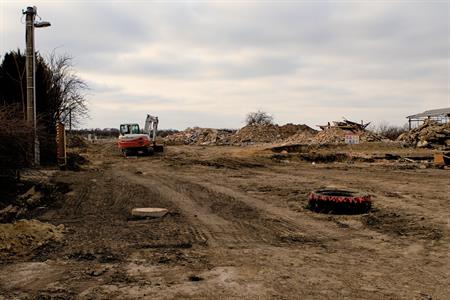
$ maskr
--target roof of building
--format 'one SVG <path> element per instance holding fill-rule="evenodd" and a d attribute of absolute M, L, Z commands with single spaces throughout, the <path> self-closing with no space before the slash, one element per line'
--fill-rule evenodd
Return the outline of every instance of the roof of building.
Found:
<path fill-rule="evenodd" d="M 440 108 L 442 109 L 438 109 L 428 110 L 424 112 L 417 114 L 409 116 L 406 117 L 408 118 L 412 118 L 410 119 L 417 118 L 431 117 L 444 116 L 450 116 L 450 108 Z"/>

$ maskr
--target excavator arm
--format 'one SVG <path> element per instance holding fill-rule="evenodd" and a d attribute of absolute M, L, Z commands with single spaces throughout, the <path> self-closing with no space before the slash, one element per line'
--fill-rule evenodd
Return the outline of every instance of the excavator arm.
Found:
<path fill-rule="evenodd" d="M 156 139 L 156 138 L 158 123 L 159 122 L 158 117 L 157 117 L 147 114 L 144 131 L 146 134 L 147 132 L 154 143 Z"/>

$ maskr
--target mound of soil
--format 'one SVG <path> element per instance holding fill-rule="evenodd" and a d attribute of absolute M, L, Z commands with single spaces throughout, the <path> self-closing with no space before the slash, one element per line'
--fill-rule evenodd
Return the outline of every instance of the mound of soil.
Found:
<path fill-rule="evenodd" d="M 408 144 L 418 147 L 425 147 L 434 148 L 444 146 L 450 146 L 450 123 L 442 124 L 435 122 L 437 121 L 429 120 L 419 127 L 407 132 L 400 135 L 397 140 L 405 142 Z"/>
<path fill-rule="evenodd" d="M 306 131 L 301 131 L 303 132 L 299 132 L 287 138 L 282 142 L 285 144 L 308 144 L 312 143 L 313 140 L 316 135 L 316 132 Z"/>
<path fill-rule="evenodd" d="M 295 124 L 289 123 L 278 127 L 282 138 L 288 138 L 297 135 L 305 134 L 306 135 L 315 135 L 318 131 L 304 124 Z"/>
<path fill-rule="evenodd" d="M 52 242 L 60 241 L 63 237 L 64 225 L 55 226 L 48 223 L 44 223 L 34 219 L 30 220 L 21 220 L 14 223 L 0 224 L 0 258 L 4 258 L 12 256 L 26 256 Z"/>
<path fill-rule="evenodd" d="M 85 157 L 76 152 L 68 152 L 67 155 L 67 161 L 66 168 L 69 170 L 76 171 L 80 171 L 81 169 L 81 167 L 79 166 L 86 164 L 88 161 Z"/>
<path fill-rule="evenodd" d="M 284 140 L 293 136 L 306 135 L 314 135 L 317 131 L 304 124 L 292 124 L 290 123 L 285 125 L 281 126 L 271 124 L 263 125 L 249 125 L 242 128 L 233 135 L 231 139 L 232 144 L 238 145 L 260 143 L 271 143 Z"/>
<path fill-rule="evenodd" d="M 67 146 L 70 148 L 86 148 L 88 145 L 86 139 L 82 137 L 79 135 L 69 135 L 67 139 Z"/>
<path fill-rule="evenodd" d="M 281 135 L 279 131 L 279 127 L 276 125 L 269 124 L 265 125 L 249 125 L 244 127 L 239 130 L 232 136 L 231 141 L 232 144 L 242 144 L 263 143 L 267 143 L 275 141 L 281 138 Z"/>

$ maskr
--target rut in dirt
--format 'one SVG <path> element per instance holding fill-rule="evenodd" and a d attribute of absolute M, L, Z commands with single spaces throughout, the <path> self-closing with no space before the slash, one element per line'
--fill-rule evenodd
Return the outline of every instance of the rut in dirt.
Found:
<path fill-rule="evenodd" d="M 196 246 L 202 247 L 206 245 L 207 237 L 197 230 L 173 203 L 168 201 L 156 190 L 128 181 L 107 169 L 99 171 L 89 171 L 78 177 L 61 174 L 58 180 L 68 184 L 74 189 L 66 198 L 60 208 L 48 212 L 40 217 L 41 220 L 66 225 L 68 231 L 65 235 L 66 241 L 59 251 L 48 252 L 48 256 L 55 257 L 63 256 L 76 260 L 122 260 L 137 249 L 153 249 L 157 250 L 190 248 Z M 137 220 L 131 218 L 131 209 L 137 207 L 166 207 L 171 212 L 162 218 Z"/>
<path fill-rule="evenodd" d="M 311 245 L 324 247 L 323 240 L 310 236 L 306 236 L 300 226 L 289 220 L 279 215 L 275 215 L 250 205 L 230 195 L 213 190 L 199 184 L 172 176 L 168 178 L 160 173 L 156 176 L 144 177 L 125 171 L 115 171 L 120 175 L 137 184 L 145 186 L 152 190 L 158 191 L 160 195 L 168 201 L 172 201 L 174 205 L 178 207 L 196 227 L 199 232 L 208 239 L 208 245 L 220 247 L 252 247 L 252 245 L 261 244 L 270 246 Z"/>

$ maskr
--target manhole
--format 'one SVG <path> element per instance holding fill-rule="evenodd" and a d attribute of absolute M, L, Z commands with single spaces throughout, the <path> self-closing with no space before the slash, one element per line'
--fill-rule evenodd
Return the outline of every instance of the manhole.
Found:
<path fill-rule="evenodd" d="M 308 208 L 313 211 L 321 213 L 346 214 L 359 214 L 367 212 L 371 209 L 371 195 L 363 194 L 357 192 L 337 189 L 322 189 L 310 193 L 309 197 Z"/>
<path fill-rule="evenodd" d="M 140 218 L 150 217 L 155 218 L 162 217 L 168 213 L 168 210 L 164 208 L 136 208 L 132 209 L 131 213 L 133 217 L 142 217 Z"/>

